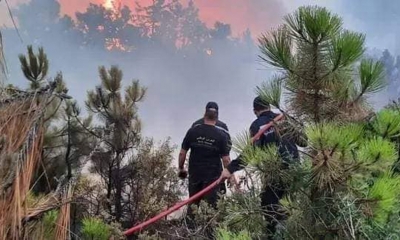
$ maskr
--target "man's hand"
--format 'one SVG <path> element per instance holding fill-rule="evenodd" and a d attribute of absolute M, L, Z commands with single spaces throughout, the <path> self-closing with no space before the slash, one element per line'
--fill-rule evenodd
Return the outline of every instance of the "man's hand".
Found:
<path fill-rule="evenodd" d="M 179 169 L 178 177 L 181 179 L 186 179 L 188 174 L 187 170 L 183 169 Z"/>
<path fill-rule="evenodd" d="M 222 179 L 224 180 L 230 178 L 232 174 L 225 168 L 224 168 L 221 174 Z"/>
<path fill-rule="evenodd" d="M 229 189 L 230 188 L 236 185 L 237 181 L 236 183 L 236 179 L 234 175 L 235 174 L 231 174 L 231 176 L 227 179 L 228 185 Z"/>

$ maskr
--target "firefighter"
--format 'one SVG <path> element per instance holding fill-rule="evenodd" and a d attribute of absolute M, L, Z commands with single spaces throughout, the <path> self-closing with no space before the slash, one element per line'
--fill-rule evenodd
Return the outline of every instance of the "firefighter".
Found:
<path fill-rule="evenodd" d="M 219 117 L 219 108 L 217 103 L 215 102 L 208 102 L 206 105 L 206 110 L 211 108 L 216 109 L 217 113 L 217 119 L 215 126 L 217 128 L 223 132 L 226 136 L 228 139 L 228 146 L 230 152 L 232 144 L 231 142 L 231 139 L 228 128 L 227 124 L 226 124 L 222 121 L 218 119 Z M 192 128 L 199 125 L 204 124 L 204 117 L 199 119 L 192 124 Z M 225 194 L 226 192 L 226 186 L 224 181 L 220 186 L 220 192 L 221 194 Z M 236 180 L 232 178 L 231 181 L 232 181 Z M 235 186 L 237 185 L 236 181 L 235 183 L 234 181 Z"/>
<path fill-rule="evenodd" d="M 219 178 L 224 167 L 227 167 L 230 161 L 229 155 L 230 151 L 229 141 L 227 135 L 222 131 L 216 127 L 218 115 L 218 108 L 214 105 L 209 105 L 205 112 L 203 123 L 196 125 L 189 129 L 183 140 L 179 156 L 179 177 L 185 177 L 189 172 L 189 196 L 191 197 Z M 213 207 L 216 208 L 218 199 L 218 194 L 221 189 L 217 187 L 207 194 L 202 199 L 204 200 Z M 193 214 L 191 206 L 189 206 L 187 215 L 189 228 L 194 228 Z M 187 153 L 190 148 L 188 173 L 184 167 Z M 194 204 L 198 205 L 200 200 L 194 203 Z M 222 157 L 223 167 L 221 162 Z"/>
<path fill-rule="evenodd" d="M 272 145 L 277 146 L 282 162 L 282 168 L 287 168 L 291 162 L 295 162 L 299 160 L 299 152 L 296 144 L 302 147 L 305 147 L 306 143 L 303 139 L 291 137 L 291 135 L 282 135 L 277 131 L 276 127 L 270 127 L 254 144 L 255 146 L 264 147 Z M 275 234 L 277 222 L 283 218 L 283 215 L 279 213 L 279 201 L 285 195 L 286 188 L 282 182 L 278 181 L 278 183 L 270 184 L 266 183 L 261 194 L 261 204 L 265 214 L 264 216 L 267 222 L 267 230 L 270 235 Z M 250 126 L 250 134 L 252 138 L 264 126 L 272 121 L 278 115 L 271 111 L 269 103 L 265 102 L 258 95 L 253 102 L 253 111 L 257 118 Z M 224 169 L 221 175 L 223 178 L 227 178 L 231 177 L 233 173 L 244 168 L 244 163 L 240 156 L 231 162 L 226 169 Z"/>

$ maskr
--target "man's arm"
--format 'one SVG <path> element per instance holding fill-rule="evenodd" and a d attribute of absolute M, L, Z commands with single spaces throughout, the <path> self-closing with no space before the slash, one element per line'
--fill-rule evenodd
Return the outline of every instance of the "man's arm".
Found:
<path fill-rule="evenodd" d="M 260 126 L 254 122 L 253 122 L 250 127 L 249 129 L 250 137 L 251 138 L 252 138 L 257 134 L 260 129 Z M 252 143 L 257 146 L 261 145 L 261 137 L 255 142 Z"/>
<path fill-rule="evenodd" d="M 222 159 L 224 168 L 227 168 L 229 165 L 231 161 L 230 158 L 229 154 L 228 156 L 223 156 Z"/>
<path fill-rule="evenodd" d="M 184 169 L 185 159 L 186 161 L 187 152 L 190 148 L 190 139 L 191 129 L 189 129 L 186 134 L 184 138 L 182 143 L 180 152 L 178 158 L 178 168 L 180 172 L 180 176 L 184 178 L 186 177 L 186 170 Z"/>
<path fill-rule="evenodd" d="M 228 166 L 226 167 L 230 174 L 232 174 L 237 171 L 244 169 L 244 168 L 246 165 L 246 164 L 243 160 L 242 155 L 239 155 L 236 159 L 232 160 Z M 253 122 L 250 127 L 249 131 L 250 133 L 250 137 L 252 137 L 256 135 L 259 129 L 255 123 L 256 122 Z"/>
<path fill-rule="evenodd" d="M 222 150 L 221 152 L 224 169 L 221 175 L 221 177 L 225 178 L 229 178 L 234 171 L 229 171 L 230 168 L 232 163 L 229 155 L 231 148 L 231 147 L 228 143 L 229 140 L 230 142 L 230 138 L 227 137 L 229 136 L 224 136 L 224 140 L 220 146 L 220 147 Z M 234 162 L 234 166 L 236 166 L 235 164 Z"/>
<path fill-rule="evenodd" d="M 225 123 L 219 120 L 218 121 L 216 127 L 222 131 L 223 131 L 225 135 L 226 134 L 228 142 L 227 142 L 229 150 L 231 150 L 232 146 L 232 143 L 228 127 L 227 126 Z"/>
<path fill-rule="evenodd" d="M 221 141 L 220 148 L 220 153 L 222 160 L 224 168 L 226 168 L 229 164 L 231 162 L 229 154 L 230 154 L 231 147 L 228 143 L 230 138 L 223 133 L 222 136 L 223 141 Z"/>
<path fill-rule="evenodd" d="M 186 150 L 182 148 L 179 154 L 178 163 L 178 168 L 179 170 L 183 170 L 184 168 L 184 166 L 187 154 L 187 150 Z"/>

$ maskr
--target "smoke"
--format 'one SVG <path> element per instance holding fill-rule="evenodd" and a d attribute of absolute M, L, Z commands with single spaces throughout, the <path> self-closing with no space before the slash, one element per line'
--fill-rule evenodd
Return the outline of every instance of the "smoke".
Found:
<path fill-rule="evenodd" d="M 227 1 L 222 1 L 217 4 L 199 0 L 199 17 L 195 16 L 196 11 L 188 9 L 187 23 L 181 23 L 182 31 L 195 41 L 200 36 L 208 36 L 205 42 L 196 42 L 178 50 L 172 42 L 176 34 L 170 32 L 170 26 L 175 23 L 173 18 L 163 14 L 167 23 L 161 26 L 157 34 L 149 38 L 139 34 L 142 29 L 99 18 L 98 8 L 85 15 L 63 16 L 66 8 L 65 3 L 52 0 L 33 0 L 28 3 L 17 5 L 13 10 L 24 40 L 23 44 L 18 42 L 16 33 L 12 28 L 4 29 L 5 54 L 9 65 L 9 83 L 21 86 L 27 86 L 19 66 L 18 54 L 26 52 L 26 45 L 31 44 L 35 47 L 43 46 L 50 60 L 50 76 L 55 76 L 57 71 L 62 71 L 71 95 L 84 107 L 83 103 L 86 98 L 86 92 L 100 83 L 97 70 L 99 65 L 119 65 L 124 73 L 124 85 L 128 84 L 134 79 L 138 79 L 148 90 L 145 101 L 139 105 L 139 112 L 143 125 L 144 135 L 153 137 L 159 141 L 171 137 L 173 143 L 179 145 L 184 135 L 193 122 L 203 115 L 205 106 L 208 101 L 216 101 L 220 106 L 220 119 L 227 123 L 233 136 L 246 129 L 254 118 L 251 107 L 255 86 L 268 78 L 271 71 L 262 67 L 257 61 L 258 50 L 252 38 L 253 32 L 244 32 L 248 26 L 261 31 L 268 30 L 277 23 L 284 8 L 277 1 L 250 1 L 247 9 L 243 4 L 238 7 L 229 7 Z M 104 37 L 118 37 L 132 45 L 134 49 L 130 52 L 112 51 L 104 50 Z M 203 20 L 213 11 L 214 19 L 226 20 L 242 17 L 240 21 L 236 20 L 235 25 L 214 24 Z M 98 25 L 107 26 L 114 29 L 108 33 L 91 30 L 83 32 L 82 27 Z M 233 14 L 241 8 L 245 12 L 241 14 Z M 86 9 L 81 9 L 82 14 L 87 13 Z M 265 11 L 257 11 L 258 8 L 265 8 Z"/>
<path fill-rule="evenodd" d="M 202 0 L 198 0 L 194 2 L 199 9 L 199 18 L 203 21 L 210 27 L 217 21 L 225 22 L 231 24 L 233 33 L 238 34 L 244 32 L 247 28 L 251 29 L 252 33 L 256 36 L 262 32 L 266 31 L 280 22 L 281 18 L 287 11 L 281 1 L 277 0 L 256 0 L 238 1 L 234 4 L 229 0 L 218 0 L 214 1 Z M 60 4 L 62 14 L 66 14 L 73 17 L 77 11 L 84 11 L 88 7 L 90 3 L 99 4 L 104 4 L 105 0 L 57 0 Z M 119 4 L 128 6 L 129 8 L 134 9 L 137 2 L 144 6 L 152 5 L 152 0 L 141 0 L 137 1 L 127 0 L 113 0 L 115 5 Z M 12 6 L 16 6 L 22 3 L 30 2 L 28 0 L 14 0 L 10 2 Z M 189 4 L 187 0 L 180 1 L 185 5 Z M 0 14 L 0 20 L 8 21 L 7 18 L 2 18 Z M 0 13 L 4 12 L 4 9 L 0 8 Z"/>
<path fill-rule="evenodd" d="M 129 84 L 132 79 L 139 79 L 144 86 L 148 87 L 148 93 L 144 102 L 139 105 L 139 113 L 143 122 L 144 134 L 159 140 L 171 137 L 172 142 L 179 145 L 191 123 L 201 117 L 207 101 L 217 101 L 220 106 L 220 119 L 227 123 L 233 136 L 246 129 L 254 118 L 251 107 L 255 86 L 268 79 L 274 69 L 266 69 L 257 62 L 258 50 L 253 38 L 260 33 L 268 31 L 279 24 L 283 15 L 304 4 L 316 4 L 325 6 L 344 17 L 346 28 L 367 32 L 367 39 L 372 39 L 370 46 L 374 46 L 374 39 L 383 38 L 376 47 L 394 49 L 389 42 L 399 18 L 395 16 L 392 22 L 390 13 L 398 4 L 393 1 L 385 5 L 384 1 L 319 1 L 305 0 L 297 1 L 259 0 L 239 1 L 234 4 L 229 0 L 202 0 L 194 1 L 200 12 L 188 11 L 186 20 L 177 21 L 167 14 L 161 15 L 168 24 L 161 25 L 158 33 L 150 38 L 143 37 L 143 26 L 132 26 L 115 21 L 99 18 L 100 11 L 92 6 L 90 14 L 83 15 L 79 18 L 76 11 L 86 14 L 89 0 L 33 0 L 27 4 L 19 4 L 26 1 L 20 0 L 13 10 L 17 18 L 24 42 L 20 43 L 14 30 L 10 28 L 3 30 L 6 57 L 9 67 L 9 82 L 23 87 L 27 84 L 19 68 L 18 54 L 25 53 L 27 44 L 44 47 L 50 60 L 51 76 L 55 76 L 57 71 L 62 71 L 71 95 L 83 106 L 87 91 L 99 84 L 97 69 L 99 65 L 119 65 L 124 72 L 124 84 Z M 212 36 L 204 42 L 196 42 L 179 50 L 172 44 L 177 34 L 172 31 L 174 24 L 181 24 L 184 33 L 191 37 L 193 41 L 204 36 Z M 131 52 L 107 51 L 104 47 L 104 40 L 115 37 L 134 47 Z M 99 32 L 93 29 L 99 25 L 110 27 L 112 31 Z M 121 0 L 121 4 L 127 4 L 133 10 L 133 1 Z M 230 24 L 214 26 L 216 20 Z M 140 1 L 142 5 L 147 6 L 153 1 Z M 81 30 L 88 26 L 92 28 L 86 32 Z M 188 7 L 187 0 L 182 6 Z M 248 27 L 251 31 L 245 32 Z M 96 3 L 102 4 L 103 0 Z"/>
<path fill-rule="evenodd" d="M 227 22 L 231 24 L 233 32 L 236 33 L 242 32 L 249 28 L 252 32 L 254 36 L 258 36 L 259 34 L 269 30 L 280 23 L 282 17 L 286 12 L 281 0 L 257 0 L 237 1 L 233 4 L 231 0 L 219 0 L 215 1 L 203 0 L 199 0 L 195 2 L 199 6 L 201 19 L 203 19 L 210 25 L 217 21 Z"/>
<path fill-rule="evenodd" d="M 390 58 L 396 58 L 400 53 L 400 44 L 398 40 L 400 37 L 400 30 L 398 27 L 400 23 L 400 17 L 397 12 L 400 8 L 400 1 L 383 0 L 379 1 L 370 0 L 358 1 L 351 1 L 341 0 L 337 2 L 337 8 L 340 9 L 340 13 L 343 17 L 346 24 L 350 28 L 366 34 L 366 41 L 368 48 L 367 54 L 371 57 L 382 61 L 386 69 L 387 87 L 386 89 L 373 97 L 372 101 L 377 109 L 386 105 L 389 100 L 394 100 L 398 98 L 400 93 L 399 88 L 400 87 L 399 76 L 397 72 L 399 68 L 397 63 Z"/>
<path fill-rule="evenodd" d="M 400 47 L 398 41 L 400 34 L 398 27 L 400 22 L 400 17 L 398 14 L 400 7 L 400 1 L 385 0 L 377 1 L 372 0 L 358 1 L 351 1 L 339 0 L 339 8 L 342 9 L 343 15 L 347 22 L 351 22 L 353 26 L 362 32 L 366 33 L 368 45 L 372 48 L 387 49 L 399 55 Z"/>

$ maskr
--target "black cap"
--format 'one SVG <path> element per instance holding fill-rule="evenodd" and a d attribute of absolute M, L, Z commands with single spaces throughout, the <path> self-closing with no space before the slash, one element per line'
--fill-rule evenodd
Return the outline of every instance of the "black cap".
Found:
<path fill-rule="evenodd" d="M 215 102 L 208 102 L 206 106 L 206 110 L 213 110 L 218 111 L 218 104 Z"/>
<path fill-rule="evenodd" d="M 262 100 L 260 96 L 258 96 L 254 99 L 253 104 L 253 108 L 256 109 L 263 109 L 271 107 L 269 106 L 271 105 L 267 102 L 263 100 Z"/>

